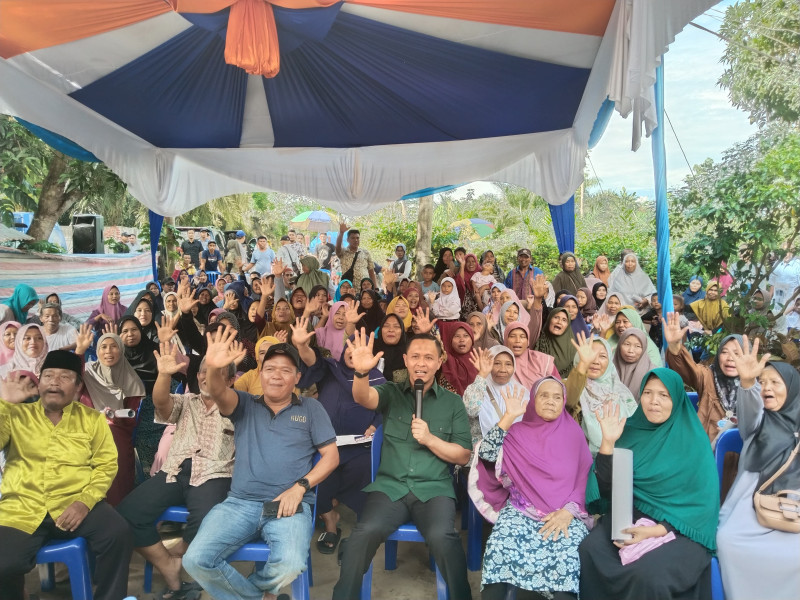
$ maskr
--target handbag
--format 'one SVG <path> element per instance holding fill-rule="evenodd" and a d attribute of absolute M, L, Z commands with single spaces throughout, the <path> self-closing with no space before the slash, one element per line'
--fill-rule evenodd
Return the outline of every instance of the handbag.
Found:
<path fill-rule="evenodd" d="M 343 273 L 340 280 L 345 280 L 352 281 L 354 286 L 356 282 L 353 282 L 354 273 L 356 262 L 360 253 L 360 250 L 355 253 L 351 266 L 348 270 Z"/>
<path fill-rule="evenodd" d="M 800 449 L 800 444 L 797 444 L 787 460 L 775 474 L 766 481 L 762 485 L 754 494 L 753 503 L 759 524 L 766 528 L 791 533 L 800 533 L 800 500 L 789 498 L 790 495 L 800 498 L 800 490 L 782 490 L 774 494 L 764 494 L 763 491 L 773 483 L 779 476 L 783 474 L 797 456 Z"/>

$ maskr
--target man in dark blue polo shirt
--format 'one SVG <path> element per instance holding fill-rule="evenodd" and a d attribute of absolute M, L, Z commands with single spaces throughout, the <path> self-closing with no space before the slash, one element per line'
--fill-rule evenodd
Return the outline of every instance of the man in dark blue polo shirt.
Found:
<path fill-rule="evenodd" d="M 313 529 L 311 505 L 314 501 L 313 487 L 325 479 L 339 464 L 335 432 L 325 409 L 315 399 L 297 396 L 292 392 L 300 379 L 299 356 L 295 348 L 287 344 L 276 344 L 269 348 L 262 363 L 261 380 L 264 395 L 260 397 L 227 388 L 224 371 L 229 363 L 241 360 L 245 351 L 234 347 L 236 330 L 223 329 L 208 335 L 206 388 L 222 414 L 234 423 L 236 455 L 233 479 L 228 497 L 209 512 L 184 558 L 184 569 L 216 600 L 233 599 L 274 600 L 279 590 L 293 581 L 306 567 L 311 534 Z M 226 558 L 253 538 L 262 538 L 270 544 L 271 553 L 264 567 L 245 577 L 227 563 Z M 312 460 L 318 450 L 322 458 L 312 467 Z"/>
<path fill-rule="evenodd" d="M 358 599 L 362 578 L 381 543 L 402 524 L 412 520 L 424 538 L 448 586 L 452 600 L 469 600 L 471 596 L 463 547 L 454 527 L 455 497 L 449 468 L 451 464 L 466 465 L 470 458 L 471 438 L 468 417 L 460 396 L 439 387 L 434 378 L 445 359 L 440 341 L 429 334 L 419 334 L 408 343 L 404 357 L 410 378 L 423 381 L 422 419 L 415 415 L 415 394 L 411 382 L 387 383 L 370 388 L 368 374 L 377 364 L 383 352 L 373 355 L 374 334 L 370 334 L 368 342 L 363 328 L 355 337 L 355 343 L 347 342 L 353 348 L 352 359 L 354 370 L 353 399 L 362 406 L 382 413 L 385 431 L 379 470 L 375 481 L 364 489 L 369 493 L 360 518 L 344 548 L 340 577 L 333 591 L 334 600 Z"/>

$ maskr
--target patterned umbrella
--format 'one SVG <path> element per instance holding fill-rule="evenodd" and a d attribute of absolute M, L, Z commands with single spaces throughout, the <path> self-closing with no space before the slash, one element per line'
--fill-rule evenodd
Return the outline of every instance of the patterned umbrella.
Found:
<path fill-rule="evenodd" d="M 297 215 L 291 219 L 291 223 L 298 229 L 317 232 L 327 232 L 331 226 L 332 220 L 329 214 L 324 211 L 306 211 Z"/>
<path fill-rule="evenodd" d="M 457 233 L 460 233 L 461 229 L 465 227 L 471 230 L 469 237 L 473 239 L 485 238 L 495 233 L 496 231 L 496 226 L 492 223 L 483 219 L 475 218 L 471 218 L 469 219 L 462 219 L 451 224 Z"/>

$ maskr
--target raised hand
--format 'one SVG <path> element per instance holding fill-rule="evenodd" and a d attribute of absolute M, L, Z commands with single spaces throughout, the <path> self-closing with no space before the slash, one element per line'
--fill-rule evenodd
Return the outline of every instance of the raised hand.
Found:
<path fill-rule="evenodd" d="M 602 434 L 602 442 L 600 448 L 600 453 L 605 454 L 611 454 L 615 443 L 622 434 L 627 418 L 620 418 L 620 408 L 618 402 L 612 401 L 600 407 L 595 413 L 601 428 Z"/>
<path fill-rule="evenodd" d="M 231 345 L 231 351 L 238 357 L 234 361 L 235 365 L 238 367 L 247 355 L 247 351 L 242 342 L 235 340 Z"/>
<path fill-rule="evenodd" d="M 601 336 L 604 336 L 606 332 L 610 329 L 612 324 L 609 316 L 605 314 L 596 314 L 593 320 L 592 324 L 594 329 L 599 332 Z"/>
<path fill-rule="evenodd" d="M 112 322 L 107 322 L 104 326 L 102 332 L 103 330 L 103 334 L 118 334 L 118 328 L 116 324 Z"/>
<path fill-rule="evenodd" d="M 477 370 L 479 375 L 485 379 L 490 375 L 493 364 L 489 351 L 486 349 L 473 348 L 470 353 L 470 361 Z"/>
<path fill-rule="evenodd" d="M 176 292 L 178 299 L 192 295 L 191 288 L 188 281 L 181 281 L 178 285 Z"/>
<path fill-rule="evenodd" d="M 229 290 L 224 293 L 224 299 L 223 310 L 229 310 L 233 307 L 234 303 L 238 301 L 236 294 L 233 291 Z"/>
<path fill-rule="evenodd" d="M 431 305 L 435 302 L 436 298 L 436 293 L 434 292 L 428 292 L 427 296 L 429 304 L 431 304 Z"/>
<path fill-rule="evenodd" d="M 491 310 L 486 313 L 487 329 L 491 331 L 496 325 L 497 324 L 495 320 L 494 319 L 493 313 Z"/>
<path fill-rule="evenodd" d="M 534 293 L 534 297 L 537 299 L 542 300 L 547 297 L 548 292 L 547 279 L 545 275 L 540 274 L 535 276 L 532 285 L 532 289 Z"/>
<path fill-rule="evenodd" d="M 169 341 L 177 334 L 177 330 L 175 326 L 177 319 L 174 319 L 167 315 L 162 315 L 161 323 L 157 327 L 157 334 L 159 341 Z"/>
<path fill-rule="evenodd" d="M 420 333 L 429 333 L 432 329 L 434 325 L 438 320 L 438 318 L 430 319 L 430 309 L 419 307 L 417 310 L 415 315 L 416 323 Z"/>
<path fill-rule="evenodd" d="M 512 389 L 507 387 L 500 391 L 505 404 L 505 412 L 504 416 L 510 417 L 512 421 L 521 416 L 525 413 L 529 400 L 529 395 L 522 386 L 514 385 Z"/>
<path fill-rule="evenodd" d="M 343 219 L 339 224 L 339 230 L 340 234 L 344 234 L 349 228 L 349 227 Z"/>
<path fill-rule="evenodd" d="M 304 316 L 296 319 L 296 325 L 290 325 L 292 332 L 292 342 L 296 347 L 307 345 L 312 336 L 316 333 L 314 330 L 308 332 L 309 318 Z"/>
<path fill-rule="evenodd" d="M 353 325 L 357 323 L 361 320 L 362 314 L 357 311 L 360 306 L 360 302 L 356 302 L 352 307 L 347 309 L 345 313 L 346 322 Z"/>
<path fill-rule="evenodd" d="M 177 359 L 178 350 L 177 345 L 172 344 L 168 341 L 160 341 L 160 353 L 157 349 L 153 351 L 157 361 L 157 369 L 159 374 L 170 375 L 174 375 L 181 369 L 182 365 Z"/>
<path fill-rule="evenodd" d="M 397 275 L 392 271 L 386 270 L 383 275 L 384 288 L 388 290 L 396 283 L 397 279 Z"/>
<path fill-rule="evenodd" d="M 262 278 L 261 283 L 261 293 L 262 297 L 268 297 L 273 295 L 275 290 L 275 286 L 274 279 L 266 278 Z"/>
<path fill-rule="evenodd" d="M 274 333 L 274 337 L 280 341 L 278 342 L 285 343 L 288 341 L 288 331 L 286 330 L 279 330 Z"/>
<path fill-rule="evenodd" d="M 321 313 L 321 318 L 327 320 L 328 316 L 329 318 L 331 306 L 326 302 L 322 302 L 320 307 Z"/>
<path fill-rule="evenodd" d="M 231 362 L 237 363 L 242 360 L 247 351 L 243 349 L 236 350 L 233 345 L 238 332 L 232 328 L 218 328 L 215 332 L 206 334 L 207 341 L 206 364 L 209 368 L 222 369 L 226 369 Z"/>
<path fill-rule="evenodd" d="M 273 274 L 277 277 L 281 277 L 285 269 L 283 261 L 279 259 L 273 261 L 271 269 Z"/>
<path fill-rule="evenodd" d="M 689 328 L 681 328 L 680 323 L 680 315 L 676 312 L 671 312 L 666 315 L 666 319 L 662 318 L 664 338 L 668 345 L 671 352 L 676 355 L 680 350 L 680 346 Z"/>
<path fill-rule="evenodd" d="M 192 308 L 197 305 L 199 305 L 199 300 L 193 298 L 192 294 L 181 296 L 179 293 L 178 298 L 178 308 L 182 313 L 186 314 L 190 313 Z"/>
<path fill-rule="evenodd" d="M 380 359 L 383 355 L 383 351 L 373 354 L 375 336 L 374 332 L 367 335 L 363 327 L 354 334 L 354 341 L 347 339 L 347 344 L 352 350 L 352 360 L 354 370 L 361 373 L 367 373 L 378 365 Z"/>
<path fill-rule="evenodd" d="M 94 340 L 93 333 L 91 326 L 85 323 L 80 326 L 76 340 L 76 344 L 75 355 L 83 356 Z M 115 331 L 110 332 L 115 334 Z"/>
<path fill-rule="evenodd" d="M 733 355 L 733 359 L 740 379 L 741 386 L 746 389 L 752 387 L 765 368 L 767 362 L 771 359 L 771 354 L 767 353 L 760 360 L 758 359 L 759 339 L 756 337 L 751 347 L 748 336 L 743 336 L 743 348 L 740 350 L 737 345 Z"/>
<path fill-rule="evenodd" d="M 38 394 L 37 388 L 33 381 L 21 372 L 16 371 L 8 374 L 5 380 L 0 376 L 0 397 L 7 402 L 14 404 L 18 404 Z"/>
<path fill-rule="evenodd" d="M 594 350 L 592 338 L 588 338 L 584 332 L 580 332 L 576 336 L 577 340 L 577 344 L 575 340 L 570 340 L 573 346 L 576 350 L 579 357 L 580 363 L 584 368 L 588 368 L 598 357 L 601 353 L 601 349 Z"/>

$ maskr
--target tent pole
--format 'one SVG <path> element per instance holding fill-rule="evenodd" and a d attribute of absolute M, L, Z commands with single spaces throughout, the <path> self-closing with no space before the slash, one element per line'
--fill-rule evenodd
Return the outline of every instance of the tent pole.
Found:
<path fill-rule="evenodd" d="M 157 262 L 157 254 L 164 217 L 155 213 L 151 210 L 148 210 L 150 235 L 150 243 L 151 263 L 154 281 L 159 281 L 158 267 Z M 167 263 L 167 269 L 169 269 L 168 261 Z"/>
<path fill-rule="evenodd" d="M 656 234 L 657 256 L 657 289 L 659 300 L 662 305 L 662 315 L 673 311 L 671 273 L 669 219 L 668 208 L 666 172 L 666 160 L 664 130 L 664 57 L 662 54 L 661 62 L 656 71 L 655 94 L 657 118 L 657 126 L 652 135 L 652 153 L 656 201 Z"/>

